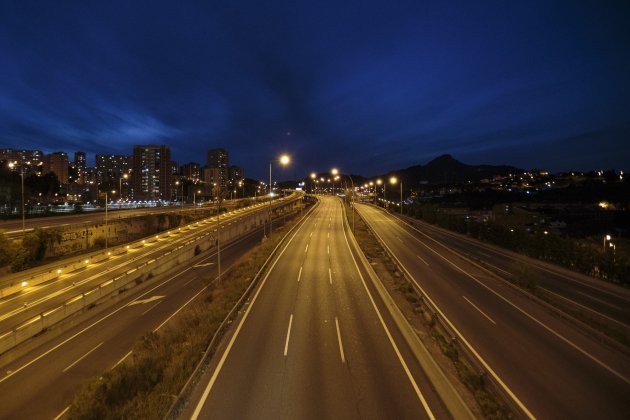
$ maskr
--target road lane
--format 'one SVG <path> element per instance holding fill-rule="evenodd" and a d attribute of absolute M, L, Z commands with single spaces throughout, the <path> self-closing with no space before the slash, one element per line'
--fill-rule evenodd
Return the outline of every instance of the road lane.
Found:
<path fill-rule="evenodd" d="M 390 216 L 371 206 L 357 205 L 357 210 L 367 221 L 415 281 L 436 304 L 462 336 L 483 359 L 497 376 L 533 416 L 559 418 L 591 418 L 596 417 L 619 418 L 630 409 L 630 403 L 622 395 L 630 393 L 630 362 L 627 356 L 594 342 L 571 324 L 555 317 L 526 296 L 433 241 L 415 237 Z M 476 306 L 471 305 L 463 296 Z"/>
<path fill-rule="evenodd" d="M 380 314 L 356 266 L 343 230 L 341 205 L 334 197 L 324 197 L 321 204 L 303 224 L 262 282 L 224 352 L 193 395 L 189 408 L 181 417 L 219 418 L 431 418 L 434 411 L 440 418 L 449 417 L 443 405 L 410 355 L 387 314 Z M 429 402 L 425 408 L 419 394 Z"/>
<path fill-rule="evenodd" d="M 192 259 L 189 264 L 180 266 L 154 278 L 150 286 L 131 289 L 117 302 L 103 310 L 96 309 L 89 312 L 87 317 L 57 337 L 42 336 L 38 346 L 14 360 L 0 363 L 0 418 L 53 418 L 62 412 L 70 403 L 77 389 L 86 381 L 92 379 L 118 364 L 124 357 L 130 357 L 129 352 L 142 335 L 161 326 L 176 313 L 204 288 L 207 280 L 216 277 L 216 254 L 207 251 Z M 235 262 L 244 252 L 260 242 L 263 232 L 259 230 L 222 249 L 222 262 L 226 268 Z"/>
<path fill-rule="evenodd" d="M 167 253 L 184 246 L 193 239 L 209 235 L 216 236 L 216 225 L 213 218 L 191 224 L 184 227 L 175 229 L 147 238 L 142 245 L 136 242 L 137 247 L 131 247 L 124 253 L 96 263 L 90 263 L 85 267 L 70 272 L 63 266 L 71 264 L 81 259 L 79 256 L 60 261 L 55 264 L 48 266 L 46 270 L 55 270 L 61 266 L 62 274 L 57 278 L 36 286 L 29 286 L 16 294 L 0 299 L 0 333 L 10 330 L 24 322 L 50 310 L 61 306 L 70 299 L 92 290 L 104 281 L 117 277 L 143 263 L 152 263 Z M 221 216 L 221 228 L 223 232 L 246 214 L 248 210 Z M 27 277 L 33 272 L 38 272 L 38 268 L 26 272 L 22 274 Z"/>
<path fill-rule="evenodd" d="M 475 260 L 481 261 L 488 266 L 504 275 L 513 276 L 514 271 L 521 266 L 526 266 L 537 274 L 539 287 L 583 309 L 589 314 L 607 319 L 614 323 L 623 332 L 630 333 L 630 291 L 626 288 L 597 279 L 551 264 L 510 251 L 463 235 L 403 216 L 401 219 L 413 224 L 417 231 L 416 236 L 423 237 L 438 244 L 443 244 Z"/>

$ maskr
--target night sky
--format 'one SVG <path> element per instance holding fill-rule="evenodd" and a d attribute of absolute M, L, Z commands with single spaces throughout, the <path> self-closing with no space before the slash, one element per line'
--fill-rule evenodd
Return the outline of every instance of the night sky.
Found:
<path fill-rule="evenodd" d="M 286 151 L 295 162 L 278 177 L 300 177 L 335 166 L 344 171 L 368 176 L 427 162 L 445 152 L 468 164 L 509 164 L 527 169 L 544 168 L 553 171 L 589 169 L 630 169 L 630 2 L 626 1 L 397 1 L 144 1 L 6 1 L 0 4 L 0 147 L 87 152 L 90 165 L 95 153 L 132 154 L 133 144 L 169 143 L 173 159 L 181 164 L 191 161 L 205 163 L 205 150 L 221 146 L 230 152 L 230 163 L 243 166 L 248 177 L 265 179 L 269 160 Z"/>

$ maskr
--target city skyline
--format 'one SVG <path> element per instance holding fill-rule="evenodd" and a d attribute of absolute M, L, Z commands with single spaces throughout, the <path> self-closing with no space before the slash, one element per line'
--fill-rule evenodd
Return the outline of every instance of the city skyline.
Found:
<path fill-rule="evenodd" d="M 169 144 L 177 163 L 198 162 L 206 150 L 225 146 L 253 179 L 265 179 L 268 161 L 283 153 L 291 153 L 293 165 L 277 172 L 279 177 L 298 179 L 311 172 L 337 167 L 345 172 L 369 176 L 424 163 L 445 153 L 472 164 L 508 164 L 526 169 L 543 168 L 553 171 L 604 169 L 628 170 L 630 126 L 627 111 L 630 107 L 630 74 L 628 6 L 618 1 L 603 5 L 541 3 L 522 5 L 500 3 L 442 5 L 399 2 L 392 6 L 373 2 L 310 5 L 289 3 L 192 6 L 153 1 L 149 4 L 52 5 L 27 3 L 2 6 L 0 36 L 4 83 L 0 88 L 0 147 L 87 153 L 90 166 L 95 153 L 130 154 L 134 144 Z"/>

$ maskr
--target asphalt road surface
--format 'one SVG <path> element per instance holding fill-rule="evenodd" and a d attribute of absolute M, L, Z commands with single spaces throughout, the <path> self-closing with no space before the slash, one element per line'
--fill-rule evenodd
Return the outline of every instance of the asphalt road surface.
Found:
<path fill-rule="evenodd" d="M 366 205 L 357 204 L 356 209 L 368 223 L 426 296 L 433 301 L 440 311 L 440 316 L 452 325 L 462 346 L 478 354 L 487 374 L 498 382 L 515 407 L 527 416 L 542 418 L 607 418 L 627 418 L 630 410 L 630 358 L 625 354 L 600 344 L 584 333 L 571 322 L 561 319 L 526 295 L 459 254 L 445 242 L 431 239 L 432 233 L 420 235 L 380 209 Z"/>
<path fill-rule="evenodd" d="M 68 273 L 64 267 L 66 260 L 61 260 L 56 263 L 23 272 L 26 279 L 31 272 L 55 270 L 63 267 L 60 277 L 54 280 L 35 286 L 28 286 L 16 294 L 0 299 L 0 333 L 7 331 L 36 316 L 58 307 L 70 299 L 94 289 L 98 285 L 142 264 L 150 261 L 154 261 L 162 255 L 175 249 L 194 239 L 209 235 L 216 235 L 216 219 L 212 218 L 191 224 L 186 227 L 171 230 L 147 239 L 146 244 L 137 248 L 131 248 L 126 252 L 97 263 L 91 263 L 86 267 Z M 255 209 L 249 208 L 220 216 L 220 222 L 223 233 L 235 223 L 239 223 L 239 219 Z M 72 261 L 81 259 L 81 256 L 68 259 Z"/>
<path fill-rule="evenodd" d="M 248 308 L 236 323 L 233 335 L 227 338 L 222 351 L 216 354 L 207 372 L 194 392 L 182 418 L 284 419 L 423 418 L 449 418 L 448 414 L 404 342 L 355 260 L 342 225 L 342 209 L 339 200 L 324 196 L 321 203 L 291 238 L 249 302 Z"/>
<path fill-rule="evenodd" d="M 501 276 L 512 277 L 515 270 L 525 266 L 537 275 L 537 288 L 549 294 L 563 304 L 568 304 L 610 327 L 630 336 L 630 290 L 608 282 L 597 279 L 551 264 L 521 255 L 493 245 L 419 221 L 404 217 L 396 216 L 418 228 L 417 236 L 421 237 L 425 234 L 427 239 L 448 245 L 448 247 L 483 263 Z"/>
<path fill-rule="evenodd" d="M 130 351 L 138 339 L 148 331 L 158 330 L 175 318 L 181 309 L 189 305 L 205 290 L 206 284 L 216 277 L 216 256 L 214 252 L 206 251 L 188 262 L 152 279 L 145 287 L 138 287 L 128 290 L 118 301 L 103 308 L 98 306 L 88 312 L 60 335 L 55 337 L 50 333 L 42 335 L 34 348 L 9 362 L 0 362 L 0 419 L 53 419 L 65 413 L 75 393 L 84 382 L 97 377 L 130 356 Z M 259 230 L 250 233 L 228 246 L 222 247 L 221 254 L 223 271 L 232 264 L 245 252 L 261 240 L 263 231 Z"/>

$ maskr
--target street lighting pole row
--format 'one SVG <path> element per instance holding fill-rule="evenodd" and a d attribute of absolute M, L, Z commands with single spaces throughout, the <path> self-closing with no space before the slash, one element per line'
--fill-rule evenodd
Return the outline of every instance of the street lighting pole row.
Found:
<path fill-rule="evenodd" d="M 109 248 L 108 247 L 108 235 L 109 237 L 108 228 L 108 191 L 105 191 L 105 249 Z M 111 190 L 112 194 L 115 194 L 116 192 L 115 190 Z"/>
<path fill-rule="evenodd" d="M 380 178 L 375 181 L 371 181 L 367 184 L 364 185 L 364 187 L 368 187 L 368 193 L 369 191 L 369 187 L 374 186 L 374 201 L 376 205 L 376 200 L 378 195 L 377 190 L 377 186 L 383 185 L 383 193 L 384 207 L 387 211 L 389 207 L 389 203 L 387 199 L 386 188 L 387 182 L 383 182 Z M 402 216 L 403 210 L 402 212 L 403 204 L 403 182 L 393 175 L 389 180 L 390 184 L 394 185 L 400 182 L 400 213 Z"/>

